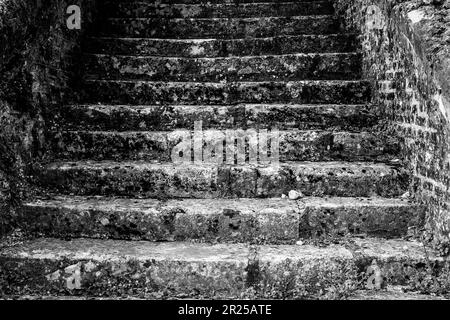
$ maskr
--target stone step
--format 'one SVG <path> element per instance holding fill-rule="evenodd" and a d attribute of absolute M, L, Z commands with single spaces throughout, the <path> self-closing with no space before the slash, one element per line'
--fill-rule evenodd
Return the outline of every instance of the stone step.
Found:
<path fill-rule="evenodd" d="M 299 239 L 324 238 L 336 238 L 353 234 L 384 237 L 388 238 L 405 236 L 409 228 L 420 226 L 424 216 L 425 208 L 403 199 L 374 198 L 318 198 L 308 197 L 295 201 L 280 198 L 262 199 L 190 199 L 165 201 L 154 199 L 130 199 L 95 197 L 59 197 L 48 200 L 38 200 L 24 204 L 19 213 L 19 226 L 26 234 L 67 239 L 82 237 L 109 239 L 162 241 L 232 242 L 237 243 L 295 244 Z"/>
<path fill-rule="evenodd" d="M 226 83 L 208 82 L 162 82 L 140 81 L 98 80 L 85 80 L 84 101 L 91 103 L 132 104 L 200 104 L 215 105 L 220 104 L 257 103 L 322 104 L 360 104 L 369 102 L 371 94 L 371 84 L 367 81 L 348 81 L 334 80 L 275 82 L 230 82 Z"/>
<path fill-rule="evenodd" d="M 130 17 L 149 18 L 153 17 L 168 18 L 244 18 L 274 16 L 290 16 L 313 15 L 325 15 L 334 13 L 333 4 L 329 1 L 296 2 L 288 1 L 284 2 L 236 3 L 211 3 L 205 2 L 200 4 L 168 3 L 128 1 L 121 1 L 119 2 L 108 2 L 102 6 L 102 12 L 103 16 L 116 17 Z"/>
<path fill-rule="evenodd" d="M 0 253 L 1 278 L 0 289 L 5 295 L 22 294 L 109 296 L 122 295 L 150 298 L 265 298 L 280 299 L 323 298 L 336 299 L 344 297 L 353 291 L 364 287 L 369 277 L 366 272 L 374 259 L 388 285 L 408 285 L 413 289 L 422 285 L 415 280 L 427 278 L 427 263 L 431 263 L 437 276 L 444 274 L 443 262 L 432 249 L 425 250 L 421 243 L 401 240 L 353 239 L 351 244 L 338 245 L 334 244 L 324 247 L 305 245 L 249 246 L 238 244 L 198 244 L 182 242 L 168 243 L 110 240 L 75 239 L 71 241 L 44 238 L 25 242 L 3 249 Z"/>
<path fill-rule="evenodd" d="M 410 288 L 401 286 L 388 286 L 386 290 L 358 290 L 350 296 L 348 300 L 381 300 L 379 301 L 387 300 L 391 301 L 396 300 L 406 301 L 407 300 L 443 300 L 441 301 L 450 299 L 447 295 L 447 297 L 434 294 L 424 294 L 419 291 L 411 292 Z"/>
<path fill-rule="evenodd" d="M 54 133 L 50 141 L 52 146 L 51 153 L 55 159 L 64 160 L 157 160 L 164 162 L 170 162 L 172 151 L 178 145 L 187 139 L 194 139 L 194 133 L 183 130 L 173 131 L 142 131 L 138 132 L 84 131 L 66 131 Z M 278 136 L 280 161 L 331 161 L 335 160 L 354 161 L 387 161 L 395 158 L 400 151 L 398 141 L 394 138 L 367 132 L 354 133 L 348 132 L 316 131 L 294 131 L 279 131 Z M 236 137 L 248 137 L 252 136 L 252 131 L 232 130 L 228 131 L 210 130 L 202 130 L 201 135 L 205 148 L 209 145 L 219 143 L 226 147 L 226 134 L 232 133 Z M 250 148 L 254 148 L 244 140 L 245 149 L 244 156 L 249 157 Z M 255 143 L 262 142 L 256 138 Z M 223 153 L 227 150 L 222 147 Z M 193 148 L 189 147 L 191 154 Z M 259 145 L 255 145 L 256 150 Z"/>
<path fill-rule="evenodd" d="M 148 55 L 157 56 L 211 58 L 218 57 L 241 56 L 276 55 L 296 53 L 352 52 L 357 50 L 358 42 L 355 34 L 333 34 L 329 35 L 307 35 L 279 36 L 264 38 L 220 39 L 166 39 L 144 38 L 90 38 L 82 49 L 87 53 L 121 55 Z"/>
<path fill-rule="evenodd" d="M 105 20 L 102 24 L 98 26 L 98 35 L 112 37 L 167 38 L 195 39 L 202 38 L 219 38 L 223 39 L 234 38 L 270 37 L 284 35 L 317 34 L 336 34 L 339 30 L 339 23 L 332 15 L 324 15 L 322 16 L 271 17 L 255 18 L 239 18 L 179 19 L 135 18 L 112 18 Z"/>
<path fill-rule="evenodd" d="M 123 161 L 119 162 L 107 161 L 83 161 L 78 162 L 55 162 L 35 170 L 37 178 L 42 186 L 53 192 L 77 195 L 96 195 L 153 198 L 259 198 L 278 197 L 292 190 L 299 190 L 308 196 L 366 197 L 370 196 L 397 197 L 404 193 L 409 182 L 409 176 L 406 170 L 384 164 L 351 162 L 296 162 L 282 163 L 277 167 L 273 162 L 269 165 L 227 165 L 219 166 L 205 163 L 195 164 L 187 162 L 182 164 L 135 161 Z"/>
<path fill-rule="evenodd" d="M 139 80 L 160 81 L 182 81 L 205 82 L 236 81 L 284 81 L 307 80 L 346 80 L 359 79 L 361 75 L 361 55 L 356 53 L 328 53 L 326 54 L 298 54 L 217 58 L 186 58 L 142 56 L 92 55 L 86 55 L 85 75 L 87 79 Z"/>
<path fill-rule="evenodd" d="M 263 3 L 263 4 L 267 3 L 288 2 L 294 2 L 294 1 L 278 0 L 206 0 L 208 1 L 202 0 L 165 0 L 161 1 L 149 0 L 102 0 L 102 4 L 107 5 L 110 3 L 117 4 L 115 3 L 128 2 L 153 3 L 157 2 L 163 4 L 205 4 L 206 1 L 209 4 L 238 4 L 253 3 L 258 4 Z M 322 2 L 326 0 L 294 0 L 297 2 L 303 3 L 306 2 Z"/>
<path fill-rule="evenodd" d="M 408 287 L 398 286 L 388 286 L 387 290 L 370 290 L 364 289 L 358 290 L 343 299 L 348 300 L 378 300 L 382 301 L 387 300 L 430 300 L 447 300 L 450 298 L 440 295 L 425 293 L 420 293 L 420 291 L 411 292 Z M 116 296 L 112 295 L 108 297 L 84 296 L 60 296 L 38 295 L 26 295 L 11 295 L 2 297 L 3 300 L 49 301 L 63 301 L 74 300 L 103 301 L 118 300 L 122 301 L 139 300 L 147 300 L 143 297 Z"/>
<path fill-rule="evenodd" d="M 307 105 L 285 104 L 259 104 L 253 105 L 239 104 L 237 105 L 172 105 L 164 106 L 152 105 L 142 106 L 120 105 L 71 105 L 53 110 L 49 117 L 56 117 L 55 122 L 62 124 L 69 130 L 126 131 L 147 130 L 164 131 L 183 128 L 193 130 L 195 121 L 202 121 L 205 128 L 212 129 L 252 128 L 261 129 L 276 127 L 281 130 L 295 129 L 302 130 L 332 130 L 336 131 L 345 130 L 359 131 L 369 128 L 376 124 L 378 120 L 371 105 Z"/>

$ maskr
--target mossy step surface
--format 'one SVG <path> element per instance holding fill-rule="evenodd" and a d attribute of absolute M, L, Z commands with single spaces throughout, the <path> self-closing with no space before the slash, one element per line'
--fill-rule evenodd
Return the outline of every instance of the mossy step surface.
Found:
<path fill-rule="evenodd" d="M 296 200 L 278 198 L 264 199 L 190 199 L 179 200 L 133 199 L 98 197 L 65 197 L 57 196 L 52 199 L 34 201 L 26 203 L 20 211 L 20 228 L 31 235 L 44 235 L 48 237 L 69 238 L 84 237 L 110 239 L 161 241 L 233 242 L 267 244 L 295 244 L 299 239 L 340 238 L 354 234 L 392 238 L 406 235 L 409 229 L 419 225 L 424 216 L 425 208 L 403 199 L 393 199 L 376 197 L 368 198 L 343 198 L 335 197 L 323 198 L 307 197 Z"/>
<path fill-rule="evenodd" d="M 65 160 L 148 160 L 171 161 L 173 149 L 190 139 L 194 139 L 194 132 L 186 130 L 176 130 L 172 131 L 130 131 L 126 132 L 104 131 L 65 131 L 55 133 L 50 141 L 53 147 L 51 155 L 54 159 Z M 296 130 L 288 131 L 276 131 L 268 131 L 267 136 L 277 139 L 279 146 L 279 156 L 281 161 L 331 161 L 335 160 L 354 161 L 387 161 L 395 159 L 399 152 L 399 145 L 397 139 L 367 132 L 354 133 L 350 132 L 322 131 L 300 131 Z M 242 145 L 246 149 L 241 156 L 250 157 L 250 152 L 256 152 L 258 145 L 266 135 L 263 131 L 251 130 L 214 130 L 204 129 L 200 134 L 200 138 L 203 142 L 203 153 L 204 159 L 210 159 L 213 155 L 209 145 L 219 146 L 223 153 L 222 160 L 216 160 L 215 163 L 220 164 L 225 163 L 225 155 L 230 145 L 227 141 L 227 135 L 239 138 Z M 253 138 L 251 146 L 246 139 Z M 192 146 L 188 146 L 190 153 L 193 154 Z"/>
<path fill-rule="evenodd" d="M 137 55 L 146 55 L 170 57 L 190 57 L 205 58 L 237 56 L 278 55 L 284 54 L 301 53 L 352 52 L 357 50 L 358 42 L 355 34 L 332 34 L 328 35 L 306 35 L 278 36 L 263 38 L 219 39 L 214 38 L 206 39 L 172 39 L 95 37 L 89 38 L 83 48 L 84 52 L 98 54 Z"/>
<path fill-rule="evenodd" d="M 99 161 L 80 161 L 78 162 L 54 162 L 37 170 L 37 177 L 42 185 L 52 191 L 66 194 L 87 195 L 113 195 L 131 197 L 161 198 L 254 198 L 280 197 L 292 190 L 301 190 L 305 195 L 320 196 L 327 195 L 348 197 L 359 196 L 372 196 L 395 197 L 403 194 L 409 181 L 408 172 L 401 168 L 378 163 L 364 162 L 293 162 L 262 165 L 215 165 L 186 163 L 182 164 L 136 161 Z"/>
<path fill-rule="evenodd" d="M 149 17 L 172 18 L 224 18 L 278 16 L 320 15 L 333 14 L 334 12 L 333 4 L 329 1 L 294 2 L 290 1 L 251 3 L 209 3 L 207 2 L 195 4 L 177 3 L 156 3 L 129 1 L 125 2 L 110 2 L 103 5 L 103 11 L 104 16 L 117 17 Z"/>
<path fill-rule="evenodd" d="M 46 238 L 42 238 L 3 248 L 0 253 L 1 278 L 0 285 L 4 295 L 38 294 L 104 296 L 123 295 L 166 298 L 171 297 L 193 297 L 216 298 L 224 297 L 277 298 L 340 297 L 362 287 L 360 275 L 364 282 L 366 270 L 375 260 L 385 282 L 390 285 L 409 285 L 409 278 L 427 275 L 425 268 L 416 267 L 429 261 L 435 264 L 436 275 L 441 271 L 442 258 L 437 258 L 431 249 L 426 251 L 421 243 L 401 240 L 357 239 L 342 245 L 335 244 L 324 247 L 304 245 L 252 246 L 237 244 L 196 244 L 183 242 L 161 243 L 134 241 L 79 239 L 68 241 Z"/>
<path fill-rule="evenodd" d="M 193 105 L 204 104 L 208 105 L 250 103 L 250 104 L 271 103 L 310 104 L 360 104 L 369 102 L 371 94 L 371 84 L 367 81 L 353 81 L 325 80 L 309 81 L 245 82 L 172 82 L 105 80 L 86 80 L 84 91 L 85 101 L 93 103 L 128 104 L 189 104 Z"/>
<path fill-rule="evenodd" d="M 253 18 L 206 18 L 202 19 L 198 18 L 190 19 L 177 18 L 173 19 L 149 18 L 111 18 L 107 19 L 99 26 L 97 35 L 104 36 L 165 38 L 184 39 L 212 38 L 231 39 L 235 38 L 270 37 L 284 35 L 317 34 L 334 34 L 338 32 L 340 27 L 338 22 L 333 15 L 324 15 L 320 16 L 271 17 Z"/>
<path fill-rule="evenodd" d="M 85 78 L 90 79 L 142 80 L 159 81 L 183 81 L 206 82 L 235 81 L 275 81 L 316 80 L 348 80 L 361 79 L 361 55 L 356 53 L 326 53 L 324 54 L 298 54 L 212 58 L 186 58 L 142 56 L 92 55 L 85 55 Z"/>
<path fill-rule="evenodd" d="M 50 117 L 57 115 L 56 122 L 63 123 L 65 128 L 73 130 L 89 130 L 103 131 L 107 130 L 120 131 L 164 131 L 176 129 L 194 129 L 194 121 L 202 121 L 203 128 L 212 129 L 228 129 L 247 128 L 260 129 L 277 128 L 281 130 L 294 129 L 303 130 L 314 129 L 343 131 L 341 130 L 362 131 L 375 125 L 378 121 L 375 110 L 375 106 L 360 104 L 355 105 L 349 104 L 318 104 L 314 105 L 298 104 L 247 104 L 225 105 L 105 105 L 98 104 L 88 105 L 80 104 L 63 106 L 53 111 Z"/>

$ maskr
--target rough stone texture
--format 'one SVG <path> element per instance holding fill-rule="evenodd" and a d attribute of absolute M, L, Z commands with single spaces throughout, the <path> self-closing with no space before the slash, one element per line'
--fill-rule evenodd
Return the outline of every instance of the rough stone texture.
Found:
<path fill-rule="evenodd" d="M 41 156 L 44 145 L 44 128 L 46 108 L 52 104 L 61 104 L 62 98 L 68 95 L 73 83 L 68 75 L 76 75 L 71 64 L 78 60 L 76 54 L 83 31 L 88 29 L 95 6 L 95 0 L 82 1 L 86 10 L 83 19 L 85 30 L 69 32 L 65 26 L 65 10 L 68 4 L 80 4 L 81 0 L 68 1 L 64 0 L 38 1 L 12 0 L 2 0 L 0 4 L 0 190 L 0 238 L 7 229 L 14 225 L 14 209 L 23 198 L 33 191 L 24 181 L 30 163 L 37 157 Z"/>
<path fill-rule="evenodd" d="M 183 137 L 182 132 L 177 130 L 169 132 L 151 131 L 136 132 L 88 131 L 68 131 L 55 134 L 52 140 L 53 147 L 50 156 L 55 159 L 72 161 L 79 160 L 157 160 L 170 163 L 172 150 L 182 141 L 179 137 Z M 387 161 L 395 158 L 398 151 L 398 145 L 393 138 L 373 135 L 367 132 L 356 133 L 320 131 L 279 131 L 278 137 L 280 146 L 279 155 L 281 161 L 331 161 L 335 160 L 356 161 L 370 160 L 375 161 Z M 204 143 L 209 141 L 225 145 L 226 139 L 224 131 L 203 130 L 202 137 Z M 244 152 L 245 158 L 249 157 L 249 150 Z M 205 146 L 203 158 L 207 156 L 206 146 Z M 216 164 L 223 164 L 226 160 L 222 160 Z M 237 137 L 240 131 L 233 131 Z M 193 138 L 193 131 L 188 135 Z M 248 149 L 248 141 L 246 145 Z"/>
<path fill-rule="evenodd" d="M 334 238 L 351 234 L 358 234 L 388 238 L 405 236 L 414 228 L 419 228 L 422 226 L 426 208 L 422 206 L 414 205 L 410 201 L 402 199 L 390 199 L 373 197 L 374 198 L 306 198 L 298 200 L 300 211 L 300 217 L 299 234 L 301 238 L 308 239 L 326 239 L 330 237 Z"/>
<path fill-rule="evenodd" d="M 427 222 L 428 236 L 441 250 L 443 254 L 448 254 L 450 227 L 449 200 L 450 138 L 450 89 L 449 85 L 450 63 L 449 39 L 450 21 L 450 9 L 448 1 L 432 1 L 412 0 L 408 1 L 368 0 L 355 1 L 337 0 L 335 4 L 337 11 L 344 19 L 349 30 L 362 32 L 364 64 L 363 71 L 366 78 L 374 80 L 374 100 L 383 110 L 384 116 L 388 121 L 388 128 L 403 139 L 402 144 L 403 155 L 415 177 L 410 189 L 413 196 L 428 207 Z"/>
<path fill-rule="evenodd" d="M 53 200 L 46 200 L 25 204 L 21 213 L 20 225 L 22 229 L 33 234 L 39 234 L 51 237 L 84 237 L 160 241 L 181 241 L 188 240 L 218 242 L 292 243 L 298 240 L 299 209 L 296 202 L 279 199 L 238 199 L 234 200 L 220 199 L 192 199 L 163 201 L 152 199 L 116 199 L 96 197 L 91 198 L 73 197 L 58 197 Z"/>
<path fill-rule="evenodd" d="M 23 249 L 8 248 L 2 251 L 0 260 L 2 292 L 7 293 L 30 293 L 44 290 L 58 295 L 64 292 L 101 296 L 106 296 L 115 293 L 133 295 L 138 294 L 180 296 L 206 296 L 219 297 L 223 295 L 236 297 L 244 290 L 248 257 L 245 246 L 241 245 L 228 246 L 224 245 L 197 245 L 186 243 L 156 243 L 148 242 L 94 241 L 78 239 L 69 242 L 53 240 L 38 240 L 25 244 Z M 28 278 L 29 287 L 17 281 L 18 277 L 22 279 Z"/>
<path fill-rule="evenodd" d="M 370 84 L 364 81 L 334 81 L 330 80 L 312 81 L 266 82 L 233 82 L 227 83 L 205 82 L 164 82 L 109 80 L 86 80 L 85 101 L 95 103 L 136 104 L 226 104 L 249 103 L 288 103 L 292 104 L 325 103 L 341 104 L 339 103 L 364 104 L 369 100 L 371 92 Z"/>
<path fill-rule="evenodd" d="M 106 161 L 100 162 L 86 161 L 84 162 L 56 162 L 38 170 L 40 181 L 52 191 L 82 195 L 112 195 L 142 197 L 185 198 L 244 197 L 279 197 L 294 189 L 298 189 L 306 195 L 321 196 L 325 195 L 344 196 L 375 196 L 396 197 L 404 193 L 409 180 L 407 173 L 400 168 L 375 163 L 343 162 L 329 162 L 283 163 L 279 166 L 269 165 L 255 165 L 227 166 L 141 162 L 116 162 Z"/>
<path fill-rule="evenodd" d="M 366 105 L 335 105 L 331 104 L 323 105 L 269 104 L 262 104 L 250 105 L 238 104 L 229 106 L 215 105 L 174 105 L 162 106 L 154 105 L 140 106 L 118 105 L 78 105 L 66 106 L 55 112 L 57 121 L 64 124 L 65 128 L 75 130 L 85 130 L 89 129 L 99 131 L 111 130 L 116 131 L 154 130 L 159 131 L 182 129 L 193 130 L 195 121 L 202 121 L 204 128 L 214 129 L 245 128 L 264 129 L 270 128 L 307 130 L 311 129 L 334 130 L 344 130 L 357 131 L 368 128 L 376 124 L 378 120 L 372 110 L 372 106 Z"/>
<path fill-rule="evenodd" d="M 401 301 L 410 300 L 448 300 L 448 298 L 442 296 L 421 294 L 417 292 L 405 292 L 403 287 L 399 286 L 391 286 L 384 290 L 380 291 L 366 290 L 360 290 L 356 291 L 353 295 L 349 297 L 349 300 L 403 300 Z"/>
<path fill-rule="evenodd" d="M 163 38 L 191 38 L 195 39 L 214 38 L 222 38 L 271 37 L 279 35 L 320 34 L 330 34 L 335 33 L 338 28 L 338 22 L 330 15 L 323 16 L 276 17 L 244 18 L 191 19 L 168 19 L 146 18 L 132 18 L 126 20 L 122 18 L 108 18 L 100 28 L 102 36 L 134 37 Z"/>
<path fill-rule="evenodd" d="M 334 245 L 324 248 L 309 246 L 260 246 L 192 244 L 180 242 L 176 243 L 128 242 L 121 241 L 80 239 L 69 241 L 62 241 L 54 239 L 40 239 L 5 248 L 0 252 L 0 291 L 5 295 L 47 294 L 100 296 L 123 295 L 142 297 L 204 297 L 309 298 L 343 298 L 360 287 L 358 276 L 364 284 L 367 278 L 364 272 L 374 258 L 379 262 L 389 285 L 402 285 L 411 290 L 406 280 L 411 268 L 429 259 L 433 263 L 442 264 L 442 259 L 436 258 L 434 252 L 428 250 L 428 259 L 420 243 L 397 240 L 358 240 L 348 245 Z M 439 274 L 442 269 L 437 268 L 435 273 Z M 424 272 L 418 267 L 416 272 Z"/>
<path fill-rule="evenodd" d="M 18 224 L 22 230 L 30 234 L 51 237 L 68 238 L 83 237 L 134 240 L 169 241 L 185 240 L 231 242 L 277 243 L 292 243 L 301 238 L 306 240 L 336 238 L 353 234 L 386 237 L 394 237 L 405 236 L 413 228 L 420 227 L 426 209 L 402 199 L 372 198 L 318 198 L 308 197 L 295 201 L 284 199 L 187 199 L 183 200 L 127 199 L 95 197 L 55 197 L 54 199 L 42 200 L 26 203 L 22 209 Z"/>
<path fill-rule="evenodd" d="M 184 4 L 178 3 L 153 3 L 133 1 L 109 3 L 104 4 L 105 14 L 114 17 L 138 17 L 143 18 L 148 17 L 181 18 L 220 18 L 237 17 L 274 16 L 282 16 L 287 17 L 291 16 L 314 15 L 324 15 L 331 14 L 335 11 L 330 1 L 325 1 L 274 3 L 266 3 L 262 2 L 258 3 L 231 3 L 233 4 L 221 3 Z"/>
<path fill-rule="evenodd" d="M 248 56 L 278 54 L 338 52 L 353 52 L 357 47 L 357 38 L 355 34 L 331 34 L 329 35 L 302 35 L 284 36 L 280 35 L 272 37 L 262 38 L 228 39 L 163 39 L 141 38 L 109 38 L 93 37 L 88 40 L 85 45 L 84 50 L 89 53 L 105 54 L 128 55 L 144 55 L 178 57 L 195 57 L 199 58 L 206 57 Z"/>
<path fill-rule="evenodd" d="M 346 80 L 357 79 L 361 69 L 360 55 L 352 53 L 337 53 L 315 54 L 298 54 L 215 58 L 190 58 L 168 57 L 136 56 L 86 55 L 87 60 L 86 67 L 86 77 L 90 79 L 148 80 L 153 81 L 182 81 L 205 82 L 236 81 L 261 81 L 318 80 L 337 80 L 341 79 Z"/>

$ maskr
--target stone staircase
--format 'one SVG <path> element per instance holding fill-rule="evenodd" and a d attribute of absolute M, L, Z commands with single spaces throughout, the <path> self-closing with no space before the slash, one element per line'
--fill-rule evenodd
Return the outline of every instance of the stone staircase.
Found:
<path fill-rule="evenodd" d="M 22 229 L 41 237 L 2 249 L 0 256 L 3 292 L 10 295 L 40 294 L 44 295 L 127 296 L 150 298 L 308 298 L 315 297 L 340 298 L 366 286 L 366 270 L 375 259 L 386 284 L 407 286 L 409 277 L 428 260 L 420 242 L 401 240 L 423 220 L 424 209 L 403 198 L 409 183 L 408 173 L 395 162 L 399 147 L 395 138 L 385 136 L 372 129 L 379 122 L 370 104 L 371 92 L 370 83 L 361 78 L 361 62 L 356 35 L 341 31 L 331 1 L 301 1 L 250 0 L 234 1 L 166 0 L 156 4 L 151 0 L 131 1 L 104 2 L 104 18 L 85 46 L 85 82 L 80 103 L 63 107 L 60 121 L 65 130 L 54 134 L 51 153 L 55 158 L 39 170 L 37 178 L 50 195 L 25 204 L 21 216 Z M 172 163 L 173 149 L 193 130 L 195 121 L 202 121 L 203 140 L 223 136 L 224 131 L 239 134 L 244 129 L 278 129 L 280 164 L 250 162 L 250 144 L 242 148 L 226 143 L 226 155 L 234 154 L 235 160 L 225 156 L 222 165 L 198 161 L 183 163 Z M 305 197 L 295 200 L 282 197 L 292 190 L 301 191 Z"/>

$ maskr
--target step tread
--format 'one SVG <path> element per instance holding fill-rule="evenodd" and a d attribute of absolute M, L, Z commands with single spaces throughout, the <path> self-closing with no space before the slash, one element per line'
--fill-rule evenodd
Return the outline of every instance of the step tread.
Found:
<path fill-rule="evenodd" d="M 419 292 L 410 292 L 408 287 L 405 288 L 401 286 L 388 286 L 386 290 L 359 290 L 352 294 L 348 299 L 351 300 L 408 300 L 447 300 L 450 298 L 442 296 L 433 294 L 422 294 Z"/>
<path fill-rule="evenodd" d="M 222 212 L 224 208 L 230 208 L 241 212 L 241 214 L 248 214 L 273 209 L 280 212 L 284 210 L 291 210 L 298 211 L 298 205 L 300 202 L 303 209 L 308 207 L 315 208 L 334 208 L 343 207 L 352 208 L 375 207 L 409 207 L 417 205 L 405 198 L 363 197 L 304 197 L 297 201 L 277 198 L 257 199 L 251 198 L 229 199 L 185 199 L 181 200 L 173 199 L 164 200 L 154 199 L 132 199 L 103 197 L 57 196 L 52 199 L 44 199 L 31 201 L 24 204 L 26 207 L 32 207 L 63 208 L 85 210 L 90 208 L 94 208 L 98 210 L 123 212 L 130 211 L 140 211 L 144 214 L 151 212 L 151 208 L 172 207 L 183 207 L 186 214 L 192 213 L 201 214 L 211 214 L 215 212 Z"/>
<path fill-rule="evenodd" d="M 268 37 L 280 35 L 321 34 L 336 34 L 340 28 L 337 19 L 332 15 L 310 15 L 312 16 L 272 17 L 250 18 L 170 18 L 166 19 L 150 18 L 108 18 L 100 25 L 98 35 L 105 36 L 133 37 L 140 38 L 144 37 L 159 38 L 180 38 L 184 39 L 213 38 L 211 37 L 226 39 L 250 37 L 248 38 Z"/>
<path fill-rule="evenodd" d="M 346 299 L 349 300 L 402 300 L 448 300 L 449 298 L 444 296 L 432 294 L 421 294 L 418 292 L 409 292 L 407 287 L 404 291 L 401 286 L 391 286 L 384 290 L 380 291 L 368 290 L 358 290 Z M 109 300 L 147 300 L 144 298 L 117 296 L 106 297 L 84 296 L 83 297 L 77 296 L 59 296 L 37 295 L 22 295 L 20 296 L 6 296 L 2 299 L 9 300 L 28 300 L 32 301 L 37 300 L 51 301 L 56 300 L 56 301 L 75 300 L 96 300 L 100 301 Z"/>
<path fill-rule="evenodd" d="M 222 17 L 216 18 L 164 18 L 164 20 L 169 20 L 175 22 L 188 20 L 191 21 L 199 20 L 197 21 L 222 21 L 226 22 L 233 21 L 257 21 L 273 19 L 297 20 L 301 20 L 322 19 L 327 18 L 334 19 L 334 15 L 328 14 L 322 15 L 312 15 L 290 16 L 277 16 L 255 17 L 232 17 L 226 18 Z M 108 20 L 113 21 L 124 20 L 126 21 L 137 20 L 141 21 L 162 20 L 157 18 L 133 17 L 109 17 L 105 19 Z"/>
<path fill-rule="evenodd" d="M 144 17 L 159 17 L 163 18 L 170 17 L 184 17 L 188 18 L 199 17 L 230 17 L 232 16 L 249 17 L 273 15 L 294 16 L 299 15 L 325 14 L 330 14 L 334 12 L 333 4 L 328 1 L 312 1 L 299 3 L 293 2 L 286 2 L 237 3 L 232 4 L 226 3 L 219 3 L 186 4 L 174 3 L 170 4 L 164 3 L 122 2 L 111 4 L 105 4 L 104 8 L 106 15 L 114 17 L 133 17 L 137 16 Z"/>
<path fill-rule="evenodd" d="M 153 260 L 171 262 L 194 262 L 215 263 L 219 262 L 240 263 L 248 263 L 251 250 L 251 246 L 247 244 L 214 244 L 183 242 L 157 242 L 89 239 L 79 238 L 68 241 L 51 238 L 40 238 L 9 247 L 4 247 L 0 252 L 0 258 L 48 260 L 58 260 L 67 259 L 71 260 L 114 261 L 123 261 L 123 259 L 142 261 Z M 263 262 L 278 262 L 288 259 L 295 261 L 303 261 L 321 259 L 353 259 L 363 256 L 369 257 L 383 261 L 399 261 L 406 259 L 419 261 L 434 260 L 443 260 L 429 247 L 426 253 L 421 242 L 398 239 L 389 239 L 369 238 L 365 239 L 353 238 L 348 242 L 351 244 L 339 245 L 333 244 L 326 247 L 307 245 L 264 245 L 258 246 L 258 259 Z"/>
<path fill-rule="evenodd" d="M 409 227 L 415 227 L 423 209 L 420 205 L 415 204 L 406 199 L 374 197 L 368 198 L 333 198 L 305 197 L 295 201 L 281 198 L 256 199 L 252 198 L 228 199 L 186 199 L 182 200 L 134 199 L 103 197 L 58 196 L 27 202 L 21 209 L 20 228 L 32 234 L 70 238 L 84 237 L 118 239 L 160 241 L 212 241 L 240 243 L 256 242 L 262 244 L 294 244 L 299 238 L 310 239 L 327 228 L 327 234 L 334 234 L 340 237 L 351 234 L 362 234 L 387 238 L 393 238 L 405 235 Z M 317 220 L 323 223 L 317 225 Z"/>
<path fill-rule="evenodd" d="M 310 84 L 308 83 L 317 84 L 335 85 L 356 84 L 360 83 L 365 84 L 370 84 L 370 80 L 307 80 L 285 81 L 231 81 L 226 83 L 205 81 L 206 82 L 190 81 L 159 81 L 137 80 L 121 80 L 99 79 L 87 80 L 87 82 L 100 82 L 123 83 L 134 83 L 139 84 L 143 83 L 152 85 L 153 84 L 180 85 L 193 85 L 214 86 L 218 87 L 226 85 L 244 85 L 267 84 L 284 84 L 288 85 L 293 84 Z"/>
<path fill-rule="evenodd" d="M 122 294 L 150 297 L 156 293 L 161 297 L 216 297 L 245 297 L 250 287 L 256 290 L 252 297 L 284 299 L 322 296 L 324 290 L 335 290 L 337 286 L 363 287 L 356 275 L 370 266 L 375 259 L 392 286 L 403 283 L 408 274 L 408 266 L 442 261 L 432 249 L 425 250 L 423 243 L 398 239 L 388 240 L 373 238 L 360 239 L 351 237 L 344 243 L 325 246 L 303 245 L 272 245 L 214 244 L 183 242 L 159 242 L 85 239 L 80 238 L 69 241 L 50 238 L 41 238 L 3 247 L 0 253 L 0 259 L 3 267 L 3 289 L 6 295 L 39 294 L 69 295 L 76 291 L 78 295 L 111 296 Z M 284 292 L 287 282 L 291 289 Z M 306 287 L 306 291 L 296 291 Z"/>
<path fill-rule="evenodd" d="M 99 57 L 107 57 L 112 58 L 116 57 L 123 58 L 130 58 L 138 60 L 141 59 L 168 60 L 206 61 L 229 60 L 261 59 L 273 57 L 277 58 L 288 57 L 297 57 L 336 56 L 340 56 L 344 57 L 349 56 L 358 56 L 361 54 L 355 51 L 353 52 L 328 52 L 306 53 L 298 53 L 276 54 L 249 55 L 241 56 L 215 57 L 181 57 L 165 56 L 143 55 L 135 55 L 115 54 L 93 53 L 85 53 L 84 56 Z"/>
<path fill-rule="evenodd" d="M 230 105 L 227 104 L 223 105 L 190 105 L 188 104 L 184 105 L 180 104 L 172 105 L 168 105 L 168 107 L 174 107 L 182 109 L 183 108 L 190 109 L 194 111 L 199 108 L 204 108 L 208 109 L 215 108 L 239 107 L 260 108 L 280 108 L 284 107 L 289 108 L 330 108 L 353 107 L 364 107 L 369 104 L 354 104 L 350 103 L 342 104 L 297 104 L 275 103 L 263 103 L 259 104 L 245 103 Z M 76 104 L 66 105 L 63 107 L 71 108 L 75 108 L 98 109 L 104 112 L 111 111 L 115 108 L 119 108 L 135 110 L 139 111 L 146 110 L 151 110 L 155 108 L 160 108 L 162 105 L 151 105 L 117 104 L 102 104 L 82 103 Z"/>
<path fill-rule="evenodd" d="M 347 32 L 341 32 L 343 33 L 319 34 L 312 34 L 290 35 L 282 35 L 265 37 L 251 38 L 240 38 L 226 39 L 210 37 L 206 38 L 191 38 L 183 39 L 163 38 L 141 37 L 132 37 L 110 36 L 91 36 L 87 39 L 104 40 L 117 40 L 124 41 L 137 42 L 145 40 L 159 42 L 172 42 L 177 43 L 181 42 L 196 43 L 217 41 L 224 42 L 246 41 L 255 39 L 260 40 L 265 40 L 285 38 L 290 39 L 317 38 L 331 38 L 335 37 L 337 38 L 345 36 L 357 36 L 357 33 Z"/>
<path fill-rule="evenodd" d="M 58 161 L 50 163 L 46 167 L 50 169 L 70 170 L 77 167 L 82 168 L 100 169 L 107 168 L 140 168 L 145 169 L 172 168 L 177 167 L 185 170 L 202 168 L 209 169 L 216 169 L 220 167 L 213 164 L 176 164 L 167 162 L 151 161 L 153 162 L 143 161 L 122 161 L 118 162 L 114 161 L 87 161 Z M 364 174 L 361 170 L 369 169 L 381 172 L 389 172 L 398 166 L 393 166 L 384 163 L 362 162 L 329 161 L 323 162 L 311 162 L 303 161 L 301 162 L 289 161 L 280 163 L 280 167 L 293 167 L 297 168 L 310 169 L 316 172 L 323 172 L 333 169 L 337 169 L 343 174 L 353 175 L 353 170 L 358 172 Z M 229 166 L 234 167 L 244 167 L 248 169 L 255 168 L 261 168 L 276 169 L 276 167 L 271 165 L 262 165 L 264 164 L 252 165 L 247 164 L 242 166 L 236 165 L 224 165 L 225 167 Z"/>
<path fill-rule="evenodd" d="M 215 129 L 244 128 L 267 128 L 276 127 L 280 129 L 294 129 L 347 130 L 356 131 L 367 130 L 372 126 L 376 124 L 378 120 L 375 114 L 375 108 L 369 104 L 318 104 L 314 105 L 308 104 L 246 104 L 224 105 L 176 105 L 170 104 L 165 106 L 157 105 L 125 105 L 80 104 L 60 106 L 53 115 L 60 113 L 67 127 L 73 129 L 93 129 L 102 131 L 115 130 L 123 131 L 132 130 L 147 130 L 164 131 L 185 128 L 192 129 L 195 121 L 202 120 L 205 128 Z"/>

